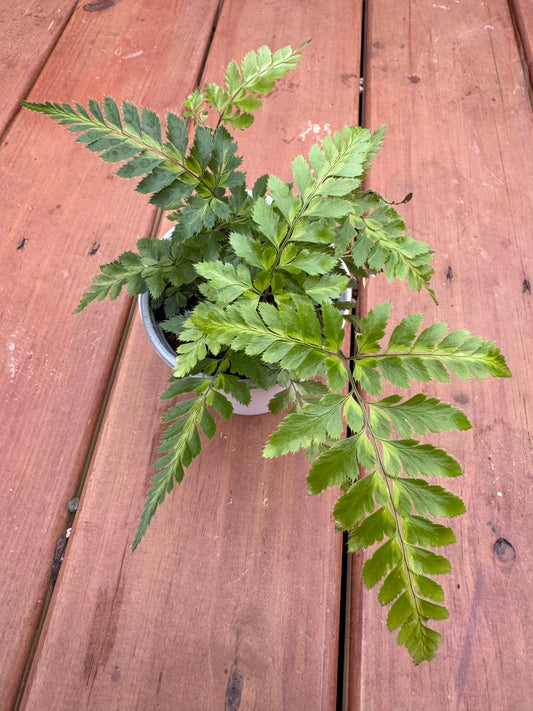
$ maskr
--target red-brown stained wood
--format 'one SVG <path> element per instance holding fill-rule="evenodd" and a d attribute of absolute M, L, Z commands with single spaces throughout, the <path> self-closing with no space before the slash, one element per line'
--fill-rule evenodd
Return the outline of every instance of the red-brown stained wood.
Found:
<path fill-rule="evenodd" d="M 514 20 L 517 37 L 519 43 L 523 54 L 524 70 L 529 87 L 530 97 L 533 102 L 533 96 L 531 95 L 533 80 L 533 0 L 510 0 L 509 4 L 509 8 Z"/>
<path fill-rule="evenodd" d="M 240 687 L 241 708 L 306 708 L 304 700 L 316 700 L 324 708 L 331 708 L 335 692 L 335 652 L 338 617 L 338 540 L 334 542 L 330 515 L 331 497 L 306 497 L 305 462 L 298 456 L 281 463 L 261 459 L 260 451 L 274 423 L 269 416 L 241 417 L 219 424 L 215 441 L 205 445 L 200 459 L 190 467 L 183 482 L 163 504 L 135 555 L 129 551 L 146 490 L 161 431 L 158 423 L 165 406 L 157 402 L 157 393 L 163 389 L 169 370 L 152 351 L 140 324 L 136 320 L 111 399 L 102 437 L 84 495 L 28 687 L 23 709 L 89 709 L 112 708 L 210 709 L 224 705 L 232 680 Z M 137 387 L 131 388 L 131 378 L 137 378 Z"/>
<path fill-rule="evenodd" d="M 18 109 L 18 102 L 25 97 L 58 39 L 76 4 L 76 0 L 62 0 L 52 3 L 47 3 L 40 0 L 26 0 L 22 3 L 16 2 L 4 2 L 1 9 L 0 24 L 0 85 L 2 89 L 2 98 L 0 104 L 0 136 Z"/>
<path fill-rule="evenodd" d="M 451 619 L 437 625 L 445 637 L 434 662 L 415 666 L 385 627 L 386 612 L 379 607 L 374 590 L 362 594 L 362 626 L 352 626 L 352 638 L 362 640 L 361 674 L 353 668 L 348 709 L 370 711 L 467 711 L 529 711 L 533 692 L 530 660 L 532 655 L 531 588 L 532 553 L 531 480 L 532 451 L 529 407 L 533 394 L 531 359 L 532 278 L 531 237 L 533 202 L 530 186 L 533 161 L 533 120 L 507 3 L 499 0 L 489 3 L 444 1 L 434 2 L 369 3 L 364 121 L 372 128 L 388 123 L 386 144 L 370 176 L 371 185 L 396 200 L 413 190 L 413 202 L 401 209 L 415 237 L 429 241 L 436 251 L 434 284 L 440 304 L 435 309 L 426 295 L 410 294 L 404 286 L 389 287 L 383 279 L 372 280 L 365 294 L 363 308 L 393 298 L 395 320 L 412 311 L 428 311 L 428 322 L 437 319 L 494 340 L 506 355 L 514 377 L 510 380 L 465 383 L 457 380 L 434 391 L 464 408 L 475 429 L 437 439 L 463 463 L 466 477 L 448 484 L 465 498 L 468 512 L 451 522 L 460 542 L 446 550 L 452 559 L 453 573 L 442 577 Z"/>
<path fill-rule="evenodd" d="M 202 709 L 334 709 L 336 696 L 341 537 L 335 533 L 331 513 L 335 493 L 313 498 L 306 496 L 306 461 L 303 455 L 270 461 L 261 458 L 261 449 L 276 421 L 269 416 L 239 417 L 219 424 L 219 432 L 186 473 L 185 480 L 160 508 L 142 544 L 132 556 L 129 550 L 152 472 L 151 465 L 161 433 L 159 422 L 164 407 L 157 399 L 170 372 L 155 356 L 136 318 L 124 352 L 85 491 L 22 704 L 24 711 L 118 708 L 198 711 Z M 329 15 L 320 3 L 291 4 L 226 1 L 204 76 L 216 79 L 221 66 L 263 43 L 276 47 L 314 37 L 302 63 L 257 115 L 258 132 L 242 140 L 243 149 L 250 152 L 245 166 L 253 178 L 269 169 L 289 178 L 288 165 L 293 156 L 309 147 L 314 124 L 356 122 L 359 78 L 340 79 L 340 74 L 358 74 L 361 7 L 332 2 Z M 326 59 L 332 53 L 332 35 L 336 37 L 335 64 Z M 282 107 L 284 123 L 274 116 Z M 338 18 L 342 11 L 346 19 L 339 27 Z"/>
<path fill-rule="evenodd" d="M 95 305 L 81 316 L 70 316 L 99 265 L 114 258 L 117 253 L 135 244 L 136 238 L 150 233 L 155 215 L 143 196 L 132 194 L 133 183 L 126 185 L 106 166 L 48 118 L 21 110 L 0 148 L 0 177 L 2 197 L 0 257 L 0 335 L 3 366 L 0 376 L 2 409 L 0 451 L 0 537 L 2 541 L 0 615 L 0 709 L 12 708 L 48 591 L 55 544 L 70 524 L 65 505 L 77 492 L 130 306 L 127 300 Z M 216 0 L 193 3 L 166 3 L 155 11 L 144 2 L 117 3 L 104 11 L 88 12 L 80 3 L 29 97 L 33 100 L 86 101 L 89 96 L 100 98 L 107 93 L 133 97 L 160 110 L 177 105 L 196 82 L 218 7 Z"/>

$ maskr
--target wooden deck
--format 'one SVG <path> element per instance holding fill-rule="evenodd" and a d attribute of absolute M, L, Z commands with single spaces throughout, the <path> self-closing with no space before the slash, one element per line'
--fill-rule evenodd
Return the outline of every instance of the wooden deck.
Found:
<path fill-rule="evenodd" d="M 528 73 L 533 67 L 533 0 L 366 0 L 333 0 L 194 0 L 58 0 L 51 2 L 5 3 L 0 18 L 0 75 L 4 100 L 0 109 L 0 169 L 2 238 L 0 244 L 1 417 L 0 422 L 0 711 L 322 711 L 530 711 L 533 707 L 532 523 L 533 461 L 529 408 L 532 400 L 533 117 Z M 160 110 L 176 109 L 202 77 L 218 81 L 227 62 L 262 44 L 295 46 L 312 37 L 303 62 L 268 100 L 240 142 L 250 180 L 267 171 L 288 179 L 291 159 L 329 131 L 358 121 L 360 76 L 364 76 L 363 125 L 388 124 L 386 144 L 371 173 L 371 185 L 394 200 L 415 193 L 403 212 L 414 235 L 431 243 L 436 252 L 434 287 L 440 304 L 376 278 L 363 291 L 360 309 L 392 297 L 397 317 L 413 309 L 495 340 L 504 352 L 515 377 L 503 382 L 454 383 L 438 392 L 462 405 L 475 427 L 470 433 L 440 439 L 464 465 L 466 476 L 456 484 L 469 510 L 455 525 L 461 543 L 452 550 L 453 572 L 443 580 L 452 619 L 443 625 L 445 639 L 434 662 L 416 667 L 385 627 L 386 614 L 358 580 L 361 558 L 352 558 L 343 592 L 342 539 L 334 530 L 330 512 L 335 493 L 306 498 L 305 459 L 263 460 L 259 452 L 274 423 L 269 415 L 221 422 L 216 440 L 161 509 L 135 555 L 130 548 L 161 430 L 159 392 L 164 389 L 169 371 L 152 350 L 129 298 L 92 305 L 81 316 L 70 315 L 99 265 L 157 229 L 157 214 L 140 195 L 51 121 L 17 108 L 19 99 L 77 101 L 114 95 Z M 73 527 L 55 587 L 54 551 Z M 66 508 L 75 495 L 82 499 L 75 517 Z"/>

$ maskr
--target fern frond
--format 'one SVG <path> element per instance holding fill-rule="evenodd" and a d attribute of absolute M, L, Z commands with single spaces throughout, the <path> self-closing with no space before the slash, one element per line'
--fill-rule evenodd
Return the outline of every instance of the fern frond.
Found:
<path fill-rule="evenodd" d="M 362 320 L 362 333 L 357 335 L 358 352 L 355 365 L 355 376 L 361 383 L 363 388 L 374 395 L 380 393 L 382 377 L 394 385 L 404 388 L 410 386 L 412 381 L 428 382 L 432 380 L 439 382 L 449 382 L 451 373 L 464 380 L 475 378 L 483 380 L 489 377 L 511 377 L 503 355 L 492 341 L 473 336 L 465 330 L 448 331 L 447 324 L 437 323 L 419 332 L 423 314 L 412 314 L 404 318 L 393 331 L 387 347 L 377 353 L 381 347 L 379 341 L 383 338 L 390 311 L 390 304 L 380 304 Z"/>
<path fill-rule="evenodd" d="M 152 479 L 152 485 L 148 493 L 132 546 L 132 551 L 139 545 L 157 509 L 167 494 L 172 491 L 175 483 L 181 483 L 185 470 L 200 453 L 202 445 L 200 431 L 211 440 L 216 432 L 216 422 L 208 408 L 213 408 L 226 418 L 231 416 L 233 409 L 230 402 L 220 393 L 214 387 L 228 387 L 234 395 L 236 391 L 235 384 L 215 378 L 198 378 L 192 377 L 181 380 L 173 381 L 162 396 L 164 400 L 188 393 L 193 393 L 192 397 L 180 401 L 169 409 L 163 417 L 163 422 L 170 423 L 164 432 L 159 452 L 163 454 L 153 465 L 157 472 Z M 246 396 L 239 390 L 240 397 L 246 401 Z"/>

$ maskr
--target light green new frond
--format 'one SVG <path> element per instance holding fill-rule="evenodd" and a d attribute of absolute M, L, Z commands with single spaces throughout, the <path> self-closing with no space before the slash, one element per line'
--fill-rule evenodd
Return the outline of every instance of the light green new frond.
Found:
<path fill-rule="evenodd" d="M 379 369 L 379 374 L 372 372 L 368 390 L 369 394 L 378 394 L 382 390 L 379 381 L 380 375 L 394 385 L 403 388 L 409 387 L 412 381 L 428 382 L 432 380 L 448 383 L 451 373 L 464 380 L 472 378 L 485 379 L 489 376 L 496 377 L 509 377 L 510 373 L 504 357 L 492 341 L 473 336 L 464 329 L 449 332 L 445 324 L 436 323 L 418 333 L 423 317 L 419 314 L 412 314 L 404 318 L 393 331 L 387 346 L 382 350 L 380 343 L 388 323 L 390 303 L 377 305 L 362 321 L 361 333 L 356 334 L 358 349 L 355 372 L 357 377 L 361 377 L 363 388 L 367 389 L 363 381 L 371 375 L 361 369 Z M 464 420 L 460 429 L 467 428 Z M 459 423 L 458 415 L 454 416 Z"/>
<path fill-rule="evenodd" d="M 411 380 L 427 381 L 431 379 L 444 382 L 449 379 L 446 370 L 464 380 L 475 378 L 483 380 L 489 376 L 496 377 L 509 377 L 510 373 L 503 356 L 492 341 L 473 336 L 466 330 L 451 331 L 443 338 L 432 345 L 431 337 L 436 333 L 443 334 L 440 325 L 434 324 L 432 333 L 422 332 L 415 341 L 416 335 L 406 321 L 412 317 L 406 317 L 395 330 L 387 347 L 380 359 L 379 366 L 383 375 L 391 382 L 405 379 L 409 384 Z"/>
<path fill-rule="evenodd" d="M 331 353 L 324 347 L 320 324 L 315 311 L 308 301 L 300 301 L 295 305 L 288 302 L 280 304 L 278 309 L 267 303 L 260 303 L 258 308 L 253 300 L 239 300 L 224 308 L 203 302 L 196 307 L 190 316 L 191 331 L 183 331 L 180 335 L 182 341 L 203 341 L 211 351 L 217 352 L 223 347 L 229 347 L 234 351 L 242 351 L 249 356 L 260 356 L 265 363 L 275 363 L 282 369 L 294 372 L 297 378 L 306 379 L 319 374 L 328 374 L 337 381 L 342 376 L 346 383 L 347 373 L 342 374 L 334 366 L 340 362 L 335 353 Z M 187 346 L 186 342 L 177 350 L 180 355 L 185 353 Z"/>
<path fill-rule="evenodd" d="M 319 404 L 304 404 L 302 411 L 290 413 L 285 417 L 271 436 L 263 451 L 263 455 L 268 458 L 278 457 L 288 453 L 320 445 L 331 440 L 338 440 L 341 436 L 343 427 L 342 416 L 342 409 L 347 396 L 329 395 L 324 396 Z"/>
<path fill-rule="evenodd" d="M 357 526 L 350 532 L 348 543 L 348 551 L 354 552 L 370 546 L 378 541 L 382 541 L 384 537 L 390 537 L 394 535 L 396 531 L 396 523 L 394 517 L 391 513 L 388 508 L 381 507 L 367 517 Z"/>
<path fill-rule="evenodd" d="M 441 486 L 428 484 L 425 480 L 417 479 L 396 478 L 392 480 L 394 504 L 401 517 L 410 516 L 413 510 L 422 517 L 428 514 L 438 517 L 454 517 L 465 512 L 465 506 L 461 498 Z"/>
<path fill-rule="evenodd" d="M 403 470 L 409 477 L 417 477 L 419 473 L 423 476 L 454 477 L 459 476 L 463 473 L 459 463 L 442 449 L 438 448 L 431 444 L 419 444 L 417 440 L 407 439 L 409 440 L 381 440 L 383 451 L 383 459 L 385 468 L 390 476 L 398 476 Z"/>
<path fill-rule="evenodd" d="M 424 436 L 428 431 L 435 433 L 440 431 L 467 430 L 471 428 L 469 421 L 462 411 L 436 398 L 420 393 L 402 402 L 401 396 L 393 395 L 378 401 L 368 403 L 371 421 L 376 421 L 382 415 L 391 423 L 402 438 L 409 439 L 415 432 Z M 386 433 L 384 439 L 388 438 Z"/>
<path fill-rule="evenodd" d="M 338 500 L 334 508 L 334 517 L 345 530 L 351 530 L 363 519 L 367 512 L 372 513 L 375 508 L 375 502 L 384 503 L 388 502 L 388 494 L 386 486 L 378 472 L 376 471 L 355 481 L 346 492 Z"/>
<path fill-rule="evenodd" d="M 357 349 L 359 354 L 371 354 L 376 353 L 381 349 L 380 342 L 383 337 L 390 317 L 391 307 L 390 302 L 385 302 L 378 305 L 362 318 L 361 325 L 361 333 L 356 334 Z"/>
<path fill-rule="evenodd" d="M 335 443 L 320 454 L 311 467 L 307 479 L 310 493 L 315 494 L 319 493 L 330 486 L 342 485 L 357 478 L 359 472 L 357 464 L 357 436 L 351 436 Z"/>
<path fill-rule="evenodd" d="M 196 271 L 207 280 L 216 293 L 216 299 L 221 302 L 226 303 L 232 302 L 247 291 L 254 292 L 250 273 L 244 264 L 240 264 L 236 267 L 229 263 L 218 261 L 212 262 L 202 262 L 195 265 Z"/>
<path fill-rule="evenodd" d="M 253 114 L 262 104 L 261 96 L 271 91 L 274 87 L 277 80 L 286 75 L 289 71 L 297 66 L 302 57 L 299 53 L 307 43 L 307 41 L 295 50 L 287 46 L 273 52 L 265 45 L 254 51 L 248 52 L 240 65 L 234 60 L 229 64 L 225 73 L 225 89 L 212 83 L 205 86 L 205 102 L 219 113 L 219 122 L 228 124 L 235 128 L 243 129 L 251 125 L 254 119 Z M 204 117 L 201 110 L 204 97 L 200 92 L 199 98 L 191 95 L 188 100 L 189 111 L 196 121 L 203 121 Z"/>

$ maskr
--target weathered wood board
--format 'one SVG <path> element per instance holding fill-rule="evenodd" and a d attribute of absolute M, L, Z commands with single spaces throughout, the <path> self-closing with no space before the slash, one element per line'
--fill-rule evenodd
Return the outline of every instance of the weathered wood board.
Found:
<path fill-rule="evenodd" d="M 469 0 L 433 3 L 405 0 L 392 4 L 381 0 L 368 5 L 364 122 L 372 128 L 386 122 L 388 130 L 385 146 L 371 174 L 371 185 L 396 200 L 413 190 L 413 202 L 402 209 L 415 237 L 429 241 L 436 251 L 434 284 L 440 304 L 435 309 L 427 296 L 408 293 L 405 287 L 388 287 L 383 280 L 373 279 L 366 292 L 363 309 L 392 297 L 397 321 L 409 311 L 428 311 L 428 320 L 441 320 L 494 340 L 505 353 L 514 376 L 511 380 L 476 383 L 457 381 L 435 391 L 442 397 L 463 406 L 474 426 L 473 431 L 439 439 L 464 464 L 465 478 L 449 484 L 465 498 L 468 513 L 452 523 L 460 542 L 449 549 L 454 571 L 442 578 L 452 618 L 438 625 L 445 638 L 434 662 L 416 667 L 386 628 L 386 611 L 378 606 L 375 590 L 363 592 L 354 577 L 353 598 L 362 595 L 362 609 L 351 630 L 354 652 L 348 709 L 370 711 L 453 711 L 529 711 L 533 694 L 531 668 L 531 583 L 532 555 L 531 480 L 532 451 L 529 406 L 533 393 L 531 358 L 532 278 L 531 235 L 533 197 L 530 188 L 533 160 L 533 118 L 507 4 L 503 1 L 480 2 Z M 362 649 L 360 674 L 356 663 L 358 647 Z"/>
<path fill-rule="evenodd" d="M 129 550 L 148 484 L 161 429 L 159 422 L 162 409 L 156 394 L 164 389 L 169 370 L 157 359 L 135 317 L 107 409 L 102 432 L 22 704 L 23 710 L 62 709 L 159 709 L 191 711 L 217 708 L 334 709 L 336 698 L 341 549 L 342 538 L 334 532 L 331 508 L 334 496 L 306 497 L 306 459 L 297 456 L 268 462 L 261 457 L 261 448 L 274 424 L 269 416 L 239 417 L 220 423 L 216 439 L 190 468 L 184 481 L 158 512 L 144 540 L 133 556 Z M 361 4 L 331 3 L 329 15 L 319 2 L 290 4 L 225 1 L 209 57 L 206 78 L 219 79 L 220 67 L 265 42 L 274 47 L 313 38 L 300 67 L 258 113 L 256 132 L 242 138 L 243 150 L 249 151 L 245 167 L 252 179 L 269 170 L 288 178 L 291 158 L 307 148 L 332 118 L 341 123 L 357 121 Z M 336 35 L 335 64 L 324 60 L 332 51 L 331 36 Z M 275 113 L 283 110 L 283 124 Z M 339 28 L 340 12 L 346 17 Z"/>
<path fill-rule="evenodd" d="M 0 137 L 19 108 L 17 103 L 25 97 L 41 70 L 76 5 L 76 0 L 62 0 L 52 3 L 44 3 L 39 0 L 28 0 L 23 3 L 3 2 L 0 15 L 0 85 L 2 89 L 2 98 L 0 104 Z"/>
<path fill-rule="evenodd" d="M 533 102 L 532 86 L 533 82 L 533 0 L 510 0 L 509 7 L 514 22 L 517 39 L 523 54 L 522 59 L 526 76 L 526 80 L 529 84 L 530 98 Z"/>
<path fill-rule="evenodd" d="M 2 410 L 0 449 L 0 537 L 2 541 L 0 615 L 0 709 L 12 709 L 47 595 L 55 543 L 65 532 L 69 523 L 66 504 L 77 493 L 130 306 L 128 300 L 96 305 L 77 318 L 70 315 L 100 264 L 109 261 L 152 229 L 155 211 L 97 159 L 47 118 L 25 111 L 19 113 L 0 147 L 0 180 L 2 196 L 0 259 L 0 335 L 3 366 L 0 376 Z M 163 109 L 181 100 L 196 83 L 218 8 L 217 0 L 190 3 L 170 2 L 154 11 L 147 3 L 133 0 L 97 13 L 78 7 L 41 74 L 31 95 L 32 100 L 86 101 L 89 95 L 100 99 L 109 92 Z"/>

